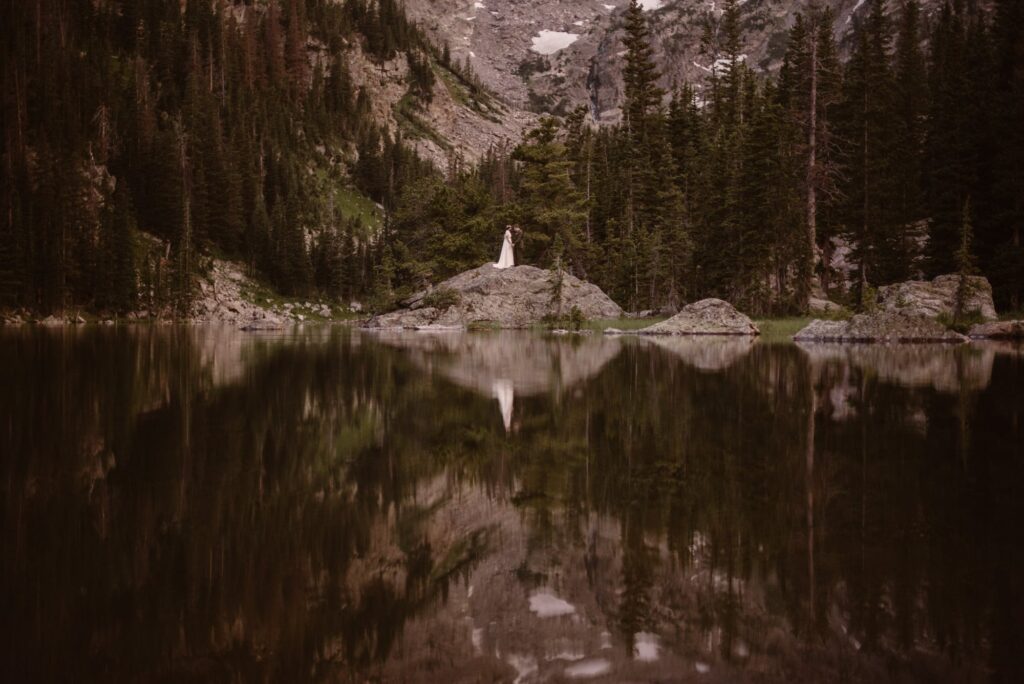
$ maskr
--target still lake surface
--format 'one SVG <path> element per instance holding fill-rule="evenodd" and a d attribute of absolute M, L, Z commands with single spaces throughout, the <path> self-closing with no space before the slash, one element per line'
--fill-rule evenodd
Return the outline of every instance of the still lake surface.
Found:
<path fill-rule="evenodd" d="M 248 334 L 225 328 L 139 327 L 0 331 L 0 673 L 5 681 L 639 681 L 1024 681 L 1024 348 L 1002 345 L 888 347 L 778 344 L 732 339 L 557 338 L 534 333 L 398 334 L 313 326 L 286 333 Z"/>

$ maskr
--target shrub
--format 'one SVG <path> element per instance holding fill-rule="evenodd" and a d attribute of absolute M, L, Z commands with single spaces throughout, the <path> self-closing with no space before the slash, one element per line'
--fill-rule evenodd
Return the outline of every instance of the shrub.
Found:
<path fill-rule="evenodd" d="M 575 330 L 580 330 L 585 321 L 585 318 L 578 306 L 573 306 L 569 315 L 569 319 L 570 329 Z"/>
<path fill-rule="evenodd" d="M 965 334 L 975 325 L 985 322 L 985 319 L 979 310 L 973 310 L 963 313 L 958 316 L 952 316 L 945 312 L 939 315 L 937 319 L 944 326 L 961 334 Z"/>
<path fill-rule="evenodd" d="M 447 288 L 436 288 L 424 296 L 423 303 L 424 307 L 431 307 L 442 311 L 447 309 L 460 303 L 461 299 L 460 293 L 454 290 Z"/>

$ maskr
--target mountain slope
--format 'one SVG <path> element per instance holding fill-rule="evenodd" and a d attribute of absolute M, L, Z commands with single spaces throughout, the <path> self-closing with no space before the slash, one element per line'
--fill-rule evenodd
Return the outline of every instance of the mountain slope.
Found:
<path fill-rule="evenodd" d="M 627 0 L 568 0 L 556 3 L 544 0 L 408 0 L 406 10 L 439 43 L 449 43 L 454 60 L 468 60 L 483 82 L 522 109 L 563 114 L 578 104 L 587 103 L 595 120 L 617 122 L 622 96 L 621 74 L 623 13 L 629 4 Z M 711 69 L 713 58 L 700 50 L 706 25 L 714 29 L 721 18 L 724 4 L 721 0 L 642 0 L 652 33 L 656 59 L 662 74 L 661 85 L 667 89 L 682 81 L 699 82 Z M 740 2 L 747 62 L 761 71 L 774 72 L 779 68 L 785 47 L 786 33 L 796 14 L 806 9 L 812 0 L 747 0 Z M 836 31 L 841 45 L 856 23 L 856 18 L 867 14 L 866 0 L 825 0 L 836 15 Z M 940 0 L 924 0 L 920 3 L 927 17 L 940 6 Z"/>

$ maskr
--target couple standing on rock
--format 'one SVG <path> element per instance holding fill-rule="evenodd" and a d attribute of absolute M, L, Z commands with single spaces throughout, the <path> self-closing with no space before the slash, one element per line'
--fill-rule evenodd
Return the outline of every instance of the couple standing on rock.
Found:
<path fill-rule="evenodd" d="M 506 227 L 498 262 L 493 265 L 498 269 L 504 269 L 515 266 L 513 250 L 513 245 L 521 240 L 522 231 L 519 227 L 508 224 Z"/>

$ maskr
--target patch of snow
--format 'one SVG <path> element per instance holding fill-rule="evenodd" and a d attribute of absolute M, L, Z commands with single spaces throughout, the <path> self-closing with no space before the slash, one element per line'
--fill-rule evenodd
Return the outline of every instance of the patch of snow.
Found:
<path fill-rule="evenodd" d="M 529 597 L 529 601 L 530 611 L 535 613 L 542 618 L 556 617 L 574 614 L 576 612 L 575 607 L 571 604 L 556 596 L 548 590 L 544 589 L 540 589 Z"/>
<path fill-rule="evenodd" d="M 474 3 L 474 8 L 479 9 L 486 9 L 486 7 L 484 3 L 478 1 Z"/>
<path fill-rule="evenodd" d="M 579 38 L 579 34 L 558 31 L 540 30 L 538 35 L 532 38 L 532 46 L 531 50 L 542 55 L 548 55 L 553 54 L 572 45 Z"/>
<path fill-rule="evenodd" d="M 603 4 L 603 6 L 606 10 L 611 11 L 615 10 L 615 5 L 609 4 Z"/>
<path fill-rule="evenodd" d="M 612 648 L 612 637 L 611 633 L 607 631 L 603 631 L 600 636 L 600 641 L 601 643 L 600 648 L 603 650 Z"/>
<path fill-rule="evenodd" d="M 710 670 L 710 666 L 707 664 L 699 661 L 695 663 L 695 668 L 697 672 L 701 674 L 707 674 Z"/>
<path fill-rule="evenodd" d="M 579 26 L 580 27 L 584 26 L 586 22 L 583 20 L 580 20 L 573 22 L 575 26 Z"/>
<path fill-rule="evenodd" d="M 469 52 L 470 57 L 475 58 L 476 58 L 476 56 L 474 52 L 472 51 Z"/>
<path fill-rule="evenodd" d="M 579 662 L 566 668 L 564 672 L 565 676 L 571 679 L 578 679 L 598 677 L 606 674 L 611 671 L 611 664 L 608 660 L 601 658 L 595 658 Z"/>
<path fill-rule="evenodd" d="M 643 632 L 639 632 L 635 635 L 634 648 L 634 658 L 639 661 L 652 662 L 659 659 L 660 643 L 658 635 L 651 633 Z"/>
<path fill-rule="evenodd" d="M 695 60 L 692 62 L 694 66 L 707 73 L 711 73 L 713 72 L 720 74 L 726 71 L 731 65 L 731 61 L 726 57 L 718 58 L 711 66 L 705 66 L 699 63 Z M 745 63 L 747 58 L 747 54 L 739 54 L 736 59 L 737 63 Z"/>
<path fill-rule="evenodd" d="M 644 11 L 651 11 L 659 9 L 664 5 L 663 0 L 640 0 L 639 3 Z"/>

